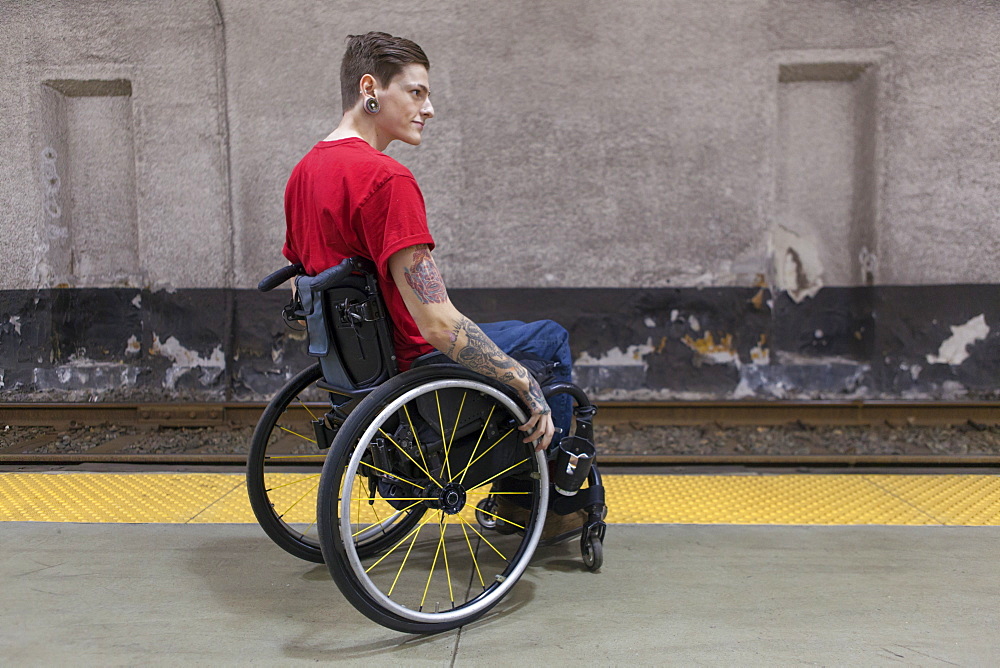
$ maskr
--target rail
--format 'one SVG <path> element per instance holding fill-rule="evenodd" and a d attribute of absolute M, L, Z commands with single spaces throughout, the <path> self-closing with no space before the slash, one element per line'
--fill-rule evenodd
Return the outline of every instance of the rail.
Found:
<path fill-rule="evenodd" d="M 266 404 L 247 401 L 243 403 L 95 403 L 33 403 L 5 404 L 0 411 L 0 427 L 41 427 L 37 435 L 0 448 L 0 464 L 57 464 L 76 465 L 85 463 L 236 466 L 244 464 L 244 454 L 194 452 L 166 454 L 127 452 L 136 439 L 129 435 L 109 439 L 81 453 L 44 452 L 58 437 L 57 430 L 108 425 L 137 428 L 146 432 L 174 428 L 213 428 L 228 430 L 253 427 Z M 860 426 L 879 425 L 908 426 L 973 425 L 982 429 L 1000 425 L 1000 402 L 796 401 L 672 401 L 647 402 L 599 401 L 595 425 L 752 426 Z M 753 454 L 697 455 L 675 454 L 602 454 L 602 466 L 703 466 L 707 465 L 786 466 L 1000 466 L 1000 455 L 873 455 L 767 455 Z"/>

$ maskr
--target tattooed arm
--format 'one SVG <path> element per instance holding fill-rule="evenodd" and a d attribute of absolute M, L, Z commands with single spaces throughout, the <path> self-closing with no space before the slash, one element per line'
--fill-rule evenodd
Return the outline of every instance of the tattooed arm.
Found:
<path fill-rule="evenodd" d="M 417 245 L 398 252 L 389 259 L 389 267 L 394 280 L 422 335 L 429 343 L 455 361 L 476 372 L 504 383 L 516 391 L 531 413 L 530 418 L 520 429 L 526 432 L 525 443 L 537 440 L 536 449 L 547 448 L 555 431 L 549 407 L 536 380 L 522 365 L 502 351 L 479 327 L 456 309 L 450 301 L 442 278 L 426 245 Z"/>

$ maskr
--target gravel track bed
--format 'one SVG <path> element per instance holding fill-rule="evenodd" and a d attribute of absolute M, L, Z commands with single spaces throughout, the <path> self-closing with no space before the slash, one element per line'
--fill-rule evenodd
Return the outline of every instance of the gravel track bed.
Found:
<path fill-rule="evenodd" d="M 605 426 L 597 424 L 594 430 L 599 452 L 608 454 L 661 455 L 771 455 L 1000 455 L 1000 427 L 977 425 L 937 427 L 904 426 L 834 427 L 814 427 L 794 425 L 772 427 L 654 426 L 632 424 Z M 34 454 L 81 454 L 122 437 L 121 447 L 107 451 L 131 454 L 247 454 L 253 427 L 169 428 L 151 429 L 132 426 L 102 425 L 59 430 L 43 427 L 6 427 L 0 431 L 0 453 L 17 450 L 20 444 L 36 439 L 45 441 L 28 451 Z"/>
<path fill-rule="evenodd" d="M 609 427 L 595 425 L 595 439 L 601 452 L 618 454 L 667 455 L 921 455 L 1000 455 L 1000 427 L 971 425 L 934 427 L 908 426 L 904 427 L 872 426 L 811 427 L 795 425 L 771 427 L 687 427 L 620 425 Z"/>

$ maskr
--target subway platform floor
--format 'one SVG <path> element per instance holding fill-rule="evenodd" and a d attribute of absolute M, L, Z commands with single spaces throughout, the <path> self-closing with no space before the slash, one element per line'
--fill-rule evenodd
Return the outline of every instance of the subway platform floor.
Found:
<path fill-rule="evenodd" d="M 1000 662 L 1000 568 L 1000 476 L 990 473 L 606 475 L 610 514 L 603 569 L 595 574 L 584 569 L 576 541 L 541 548 L 513 592 L 484 618 L 457 631 L 433 636 L 408 636 L 379 627 L 355 611 L 334 586 L 325 567 L 297 560 L 275 546 L 252 521 L 239 472 L 49 472 L 5 469 L 0 475 L 0 653 L 3 665 L 289 665 L 336 661 L 349 665 L 579 665 L 995 665 Z"/>

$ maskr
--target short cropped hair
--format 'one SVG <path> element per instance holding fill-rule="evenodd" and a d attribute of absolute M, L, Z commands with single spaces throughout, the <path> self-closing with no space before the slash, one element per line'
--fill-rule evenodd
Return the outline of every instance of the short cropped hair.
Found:
<path fill-rule="evenodd" d="M 369 32 L 363 35 L 349 35 L 347 48 L 341 64 L 341 88 L 343 111 L 345 112 L 354 107 L 360 97 L 359 82 L 365 74 L 372 74 L 381 86 L 387 86 L 391 81 L 406 65 L 414 63 L 422 65 L 429 70 L 430 66 L 428 58 L 419 45 L 407 39 L 393 36 L 383 32 Z"/>

